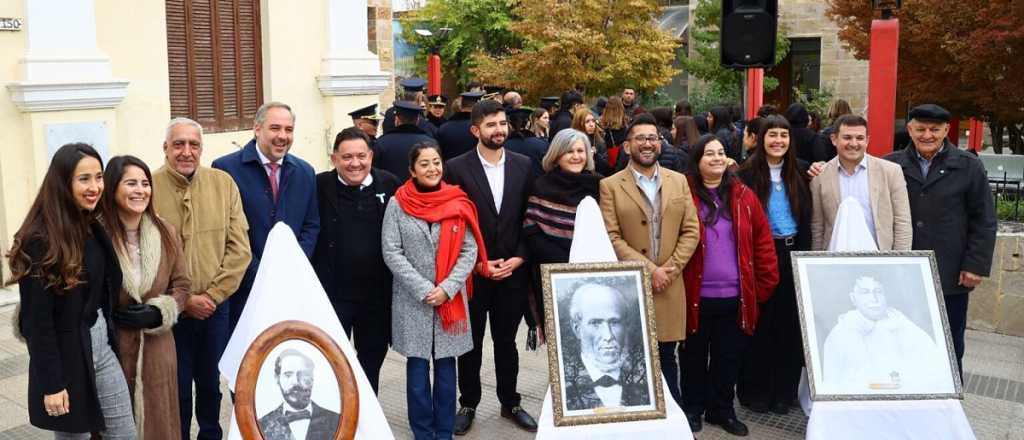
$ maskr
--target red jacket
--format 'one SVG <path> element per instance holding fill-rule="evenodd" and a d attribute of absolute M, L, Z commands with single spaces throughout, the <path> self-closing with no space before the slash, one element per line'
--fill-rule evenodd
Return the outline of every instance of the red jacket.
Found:
<path fill-rule="evenodd" d="M 731 191 L 730 205 L 732 213 L 733 230 L 736 237 L 740 284 L 740 306 L 738 324 L 747 335 L 752 335 L 758 319 L 759 311 L 758 304 L 768 301 L 779 281 L 779 271 L 773 238 L 767 217 L 758 199 L 753 191 L 736 179 Z M 700 295 L 704 265 L 706 231 L 702 221 L 700 227 L 700 244 L 684 268 L 683 276 L 687 301 L 687 336 L 694 333 L 698 330 Z M 694 188 L 696 179 L 689 179 L 693 200 L 699 211 L 700 203 Z"/>

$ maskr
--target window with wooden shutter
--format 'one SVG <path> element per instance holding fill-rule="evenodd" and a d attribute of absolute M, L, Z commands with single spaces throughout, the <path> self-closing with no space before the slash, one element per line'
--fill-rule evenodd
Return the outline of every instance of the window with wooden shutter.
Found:
<path fill-rule="evenodd" d="M 262 87 L 259 0 L 165 0 L 166 11 L 171 117 L 184 116 L 197 120 L 209 133 L 250 129 L 257 109 L 262 102 Z"/>

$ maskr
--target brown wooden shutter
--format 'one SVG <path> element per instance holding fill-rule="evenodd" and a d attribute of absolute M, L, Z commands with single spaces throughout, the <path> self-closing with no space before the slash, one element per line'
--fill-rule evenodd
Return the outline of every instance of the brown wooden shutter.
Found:
<path fill-rule="evenodd" d="M 235 131 L 251 128 L 255 111 L 262 102 L 262 80 L 260 52 L 259 0 L 166 0 L 171 116 L 187 116 L 198 121 L 209 132 Z"/>

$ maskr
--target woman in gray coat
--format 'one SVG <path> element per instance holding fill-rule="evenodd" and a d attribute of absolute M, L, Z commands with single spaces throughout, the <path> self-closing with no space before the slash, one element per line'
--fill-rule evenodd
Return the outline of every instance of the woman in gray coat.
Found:
<path fill-rule="evenodd" d="M 476 262 L 486 262 L 486 255 L 479 229 L 475 207 L 460 188 L 442 182 L 443 167 L 439 148 L 434 143 L 418 143 L 410 151 L 410 179 L 398 189 L 386 208 L 382 231 L 383 259 L 393 274 L 392 328 L 392 348 L 407 357 L 407 398 L 409 423 L 416 439 L 450 439 L 453 433 L 456 391 L 456 357 L 473 348 L 468 317 L 468 300 L 472 293 L 471 274 Z M 429 381 L 431 359 L 434 364 L 434 382 L 432 391 Z"/>

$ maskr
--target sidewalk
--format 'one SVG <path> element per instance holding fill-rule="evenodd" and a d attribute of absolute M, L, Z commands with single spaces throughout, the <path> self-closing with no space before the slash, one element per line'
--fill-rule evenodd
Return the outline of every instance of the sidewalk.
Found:
<path fill-rule="evenodd" d="M 967 355 L 964 361 L 966 398 L 962 404 L 979 440 L 1024 440 L 1024 339 L 989 333 L 967 331 Z M 0 440 L 53 439 L 52 434 L 29 426 L 26 405 L 28 355 L 23 344 L 13 338 L 10 325 L 13 306 L 0 308 Z M 502 439 L 531 439 L 533 435 L 520 430 L 499 416 L 499 409 L 494 392 L 494 368 L 489 345 L 486 341 L 482 375 L 484 387 L 483 400 L 478 408 L 477 418 L 468 436 L 458 438 L 467 440 Z M 392 352 L 388 356 L 382 371 L 381 404 L 397 439 L 411 439 L 406 419 L 404 358 Z M 803 439 L 807 419 L 795 411 L 787 416 L 753 414 L 740 407 L 737 415 L 750 426 L 750 440 Z M 538 419 L 547 383 L 546 351 L 520 352 L 519 389 L 523 396 L 522 406 Z M 695 436 L 700 440 L 736 438 L 715 427 L 705 425 L 704 431 Z M 227 426 L 230 409 L 226 398 L 222 406 L 222 425 Z M 520 348 L 525 335 L 525 326 L 520 332 Z"/>

